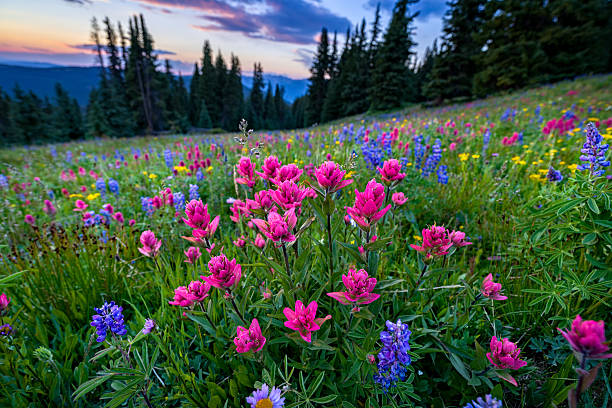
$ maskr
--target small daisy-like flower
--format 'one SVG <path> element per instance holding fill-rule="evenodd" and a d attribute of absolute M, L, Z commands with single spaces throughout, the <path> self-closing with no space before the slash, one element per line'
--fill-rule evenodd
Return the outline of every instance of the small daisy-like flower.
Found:
<path fill-rule="evenodd" d="M 261 389 L 257 389 L 253 392 L 251 396 L 246 398 L 247 403 L 249 403 L 251 408 L 280 408 L 284 407 L 285 403 L 284 404 L 285 398 L 281 396 L 281 390 L 275 387 L 270 390 L 267 384 L 263 384 Z"/>

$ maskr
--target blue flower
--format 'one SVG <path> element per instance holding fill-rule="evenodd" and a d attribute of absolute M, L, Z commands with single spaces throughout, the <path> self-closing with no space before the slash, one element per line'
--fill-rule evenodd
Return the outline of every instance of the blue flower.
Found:
<path fill-rule="evenodd" d="M 547 178 L 549 182 L 559 182 L 563 180 L 563 177 L 560 171 L 556 170 L 551 166 L 550 166 L 547 174 Z"/>
<path fill-rule="evenodd" d="M 448 182 L 447 166 L 445 165 L 440 165 L 437 171 L 438 178 L 438 182 L 441 184 L 447 184 Z"/>
<path fill-rule="evenodd" d="M 494 398 L 489 394 L 487 394 L 484 399 L 481 396 L 466 405 L 464 408 L 502 408 L 502 402 Z"/>
<path fill-rule="evenodd" d="M 411 364 L 411 358 L 407 351 L 411 349 L 409 342 L 411 333 L 407 324 L 402 324 L 400 319 L 395 324 L 390 321 L 386 322 L 387 331 L 380 332 L 380 339 L 383 344 L 382 350 L 378 353 L 378 374 L 374 375 L 374 380 L 386 390 L 390 387 L 394 387 L 398 381 L 405 381 L 407 373 L 407 366 Z"/>
<path fill-rule="evenodd" d="M 604 168 L 610 166 L 610 161 L 605 160 L 605 154 L 609 147 L 609 144 L 602 144 L 603 139 L 598 130 L 592 123 L 588 123 L 586 130 L 586 140 L 581 151 L 584 154 L 580 156 L 580 160 L 585 163 L 578 165 L 577 170 L 589 170 L 591 175 L 598 176 L 604 174 L 605 170 Z"/>
<path fill-rule="evenodd" d="M 67 163 L 71 163 L 73 158 L 72 152 L 71 151 L 67 151 L 66 154 L 66 159 L 65 159 Z"/>
<path fill-rule="evenodd" d="M 108 187 L 110 192 L 116 195 L 119 193 L 119 185 L 117 181 L 111 178 L 110 180 L 109 178 Z"/>
<path fill-rule="evenodd" d="M 148 197 L 141 197 L 141 203 L 142 211 L 146 213 L 149 217 L 153 214 L 154 210 L 152 203 L 152 199 Z"/>
<path fill-rule="evenodd" d="M 165 149 L 164 152 L 164 157 L 165 163 L 168 168 L 172 168 L 173 166 L 173 158 L 172 153 L 170 149 Z"/>
<path fill-rule="evenodd" d="M 198 190 L 198 186 L 194 184 L 190 184 L 189 187 L 189 199 L 192 200 L 197 200 L 200 198 Z"/>
<path fill-rule="evenodd" d="M 249 403 L 251 408 L 258 408 L 262 407 L 271 408 L 280 408 L 284 407 L 285 398 L 281 396 L 281 390 L 275 387 L 270 390 L 268 384 L 263 384 L 261 389 L 257 389 L 253 392 L 251 396 L 246 398 L 246 402 Z"/>
<path fill-rule="evenodd" d="M 1 326 L 0 327 L 0 336 L 9 336 L 13 333 L 13 329 L 11 325 L 9 324 L 5 324 Z"/>
<path fill-rule="evenodd" d="M 8 189 L 9 185 L 8 183 L 8 179 L 5 175 L 1 174 L 0 175 L 0 188 L 4 189 Z"/>
<path fill-rule="evenodd" d="M 94 308 L 97 314 L 92 316 L 91 326 L 95 327 L 98 335 L 97 340 L 99 342 L 105 341 L 107 334 L 109 330 L 116 335 L 121 336 L 127 334 L 122 313 L 123 308 L 115 304 L 112 300 L 111 303 L 105 302 L 101 308 Z"/>
<path fill-rule="evenodd" d="M 427 158 L 423 167 L 422 172 L 422 177 L 428 177 L 435 170 L 439 163 L 441 159 L 442 155 L 441 143 L 439 139 L 436 139 L 432 147 L 432 152 Z"/>
<path fill-rule="evenodd" d="M 106 184 L 104 179 L 100 177 L 96 180 L 95 185 L 96 190 L 100 193 L 103 198 L 104 198 L 106 191 Z"/>
<path fill-rule="evenodd" d="M 180 192 L 177 192 L 173 194 L 174 201 L 174 205 L 176 212 L 181 212 L 185 210 L 185 198 L 184 194 Z"/>
<path fill-rule="evenodd" d="M 197 170 L 196 175 L 196 179 L 197 181 L 201 181 L 204 180 L 204 173 L 203 173 L 201 168 Z"/>

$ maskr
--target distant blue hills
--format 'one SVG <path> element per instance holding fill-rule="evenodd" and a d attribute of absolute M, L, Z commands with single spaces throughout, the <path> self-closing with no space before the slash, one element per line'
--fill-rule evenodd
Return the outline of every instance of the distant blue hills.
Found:
<path fill-rule="evenodd" d="M 6 60 L 0 58 L 0 87 L 12 96 L 14 87 L 17 83 L 25 91 L 31 90 L 42 99 L 46 96 L 53 98 L 55 94 L 55 83 L 60 83 L 72 97 L 76 98 L 79 104 L 84 107 L 87 103 L 90 91 L 99 83 L 99 67 L 85 67 L 61 66 L 45 63 Z M 274 88 L 277 84 L 285 88 L 285 99 L 290 103 L 307 92 L 308 79 L 293 79 L 282 75 L 270 74 L 263 74 L 266 85 L 270 82 Z M 245 95 L 249 93 L 252 82 L 252 76 L 243 75 L 242 79 Z M 188 89 L 191 76 L 182 76 Z"/>

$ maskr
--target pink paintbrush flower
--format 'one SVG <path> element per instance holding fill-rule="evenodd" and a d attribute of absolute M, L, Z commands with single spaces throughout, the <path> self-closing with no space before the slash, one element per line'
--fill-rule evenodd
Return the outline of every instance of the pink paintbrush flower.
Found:
<path fill-rule="evenodd" d="M 241 277 L 241 265 L 237 263 L 235 259 L 230 260 L 223 254 L 214 257 L 208 262 L 208 267 L 211 274 L 210 276 L 201 276 L 200 278 L 207 282 L 212 286 L 222 289 L 226 289 L 238 285 Z"/>
<path fill-rule="evenodd" d="M 55 215 L 57 211 L 54 205 L 51 201 L 46 199 L 45 201 L 44 199 L 44 205 L 43 210 L 46 214 L 51 215 Z"/>
<path fill-rule="evenodd" d="M 397 207 L 401 206 L 407 202 L 409 200 L 408 199 L 404 194 L 403 192 L 399 192 L 397 193 L 393 193 L 392 196 L 392 201 Z"/>
<path fill-rule="evenodd" d="M 292 242 L 296 239 L 292 232 L 297 222 L 297 218 L 295 214 L 295 210 L 293 207 L 282 216 L 275 212 L 269 213 L 267 221 L 262 219 L 253 219 L 253 223 L 259 228 L 264 235 L 279 245 L 286 242 Z"/>
<path fill-rule="evenodd" d="M 245 240 L 244 236 L 240 236 L 240 237 L 233 241 L 233 244 L 239 248 L 244 248 L 246 244 L 246 238 Z"/>
<path fill-rule="evenodd" d="M 156 239 L 155 235 L 151 230 L 146 230 L 141 234 L 140 239 L 140 243 L 144 246 L 138 249 L 142 254 L 148 257 L 155 257 L 158 253 L 161 246 L 161 240 Z"/>
<path fill-rule="evenodd" d="M 371 227 L 379 221 L 391 208 L 391 204 L 381 209 L 385 198 L 385 189 L 383 185 L 377 183 L 375 178 L 368 182 L 364 191 L 362 193 L 355 189 L 355 202 L 353 207 L 345 207 L 346 211 L 357 224 L 361 228 L 366 231 L 369 231 Z"/>
<path fill-rule="evenodd" d="M 453 245 L 448 235 L 448 232 L 444 226 L 436 226 L 435 224 L 427 229 L 422 229 L 422 245 L 410 244 L 411 248 L 416 250 L 424 254 L 426 260 L 430 260 L 434 257 L 446 255 L 449 253 L 448 251 Z"/>
<path fill-rule="evenodd" d="M 381 175 L 383 183 L 387 186 L 401 182 L 406 176 L 406 174 L 401 172 L 401 166 L 400 162 L 396 159 L 391 159 L 384 162 L 382 168 L 376 168 Z"/>
<path fill-rule="evenodd" d="M 254 165 L 249 157 L 241 157 L 241 158 L 236 166 L 236 173 L 243 177 L 236 178 L 237 183 L 246 185 L 249 187 L 253 187 L 256 183 L 256 179 L 254 175 Z"/>
<path fill-rule="evenodd" d="M 266 241 L 261 234 L 258 233 L 253 243 L 254 243 L 255 246 L 261 249 L 262 249 L 265 247 L 266 243 Z"/>
<path fill-rule="evenodd" d="M 449 233 L 449 238 L 454 246 L 459 247 L 467 246 L 472 244 L 472 242 L 470 242 L 466 241 L 466 235 L 464 232 L 460 231 L 454 231 L 453 229 L 453 231 Z"/>
<path fill-rule="evenodd" d="M 230 219 L 234 222 L 239 223 L 242 217 L 249 217 L 252 213 L 249 211 L 246 203 L 240 200 L 233 200 L 231 209 L 232 213 Z"/>
<path fill-rule="evenodd" d="M 275 156 L 270 156 L 265 158 L 262 166 L 262 172 L 254 172 L 259 176 L 264 179 L 270 181 L 276 178 L 282 164 L 279 159 Z"/>
<path fill-rule="evenodd" d="M 300 300 L 297 300 L 295 304 L 295 311 L 288 307 L 284 308 L 283 312 L 287 320 L 284 324 L 286 327 L 299 332 L 300 336 L 307 342 L 311 343 L 311 333 L 320 329 L 320 327 L 326 320 L 331 319 L 331 315 L 328 315 L 324 318 L 315 318 L 318 305 L 317 301 L 312 301 L 306 308 Z"/>
<path fill-rule="evenodd" d="M 273 190 L 261 190 L 255 194 L 254 200 L 250 199 L 246 199 L 247 210 L 263 210 L 266 212 L 275 209 L 275 203 L 273 199 Z"/>
<path fill-rule="evenodd" d="M 183 237 L 183 238 L 195 243 L 201 243 L 203 238 L 210 238 L 215 232 L 218 226 L 220 218 L 218 215 L 211 221 L 210 215 L 208 214 L 207 205 L 204 205 L 201 200 L 191 200 L 186 206 L 185 213 L 188 218 L 183 218 L 184 223 L 193 228 L 192 233 L 193 237 Z"/>
<path fill-rule="evenodd" d="M 34 226 L 36 223 L 36 221 L 35 217 L 30 214 L 26 214 L 24 218 L 24 222 L 28 224 Z"/>
<path fill-rule="evenodd" d="M 174 294 L 174 300 L 167 303 L 183 307 L 189 307 L 196 303 L 201 302 L 208 297 L 211 286 L 207 282 L 197 281 L 192 281 L 187 287 L 183 286 L 176 288 Z"/>
<path fill-rule="evenodd" d="M 495 300 L 506 300 L 508 296 L 501 295 L 502 284 L 493 282 L 492 274 L 489 274 L 483 279 L 481 291 L 482 295 L 488 298 Z"/>
<path fill-rule="evenodd" d="M 300 208 L 303 200 L 306 198 L 307 190 L 301 188 L 291 180 L 287 180 L 277 185 L 277 190 L 272 191 L 272 198 L 274 202 L 280 206 L 284 211 L 292 208 Z"/>
<path fill-rule="evenodd" d="M 244 353 L 251 351 L 256 352 L 260 351 L 266 343 L 266 338 L 263 336 L 257 319 L 253 319 L 249 328 L 248 329 L 242 326 L 237 326 L 237 335 L 234 339 L 234 343 L 236 346 L 237 352 Z"/>
<path fill-rule="evenodd" d="M 363 269 L 356 271 L 355 269 L 351 268 L 348 275 L 342 275 L 342 280 L 347 290 L 343 292 L 335 292 L 327 293 L 327 295 L 337 300 L 344 305 L 349 305 L 353 303 L 364 304 L 370 304 L 381 296 L 378 294 L 372 293 L 377 282 L 376 278 L 369 277 L 368 273 Z"/>
<path fill-rule="evenodd" d="M 0 315 L 4 314 L 8 309 L 11 299 L 7 297 L 8 296 L 4 293 L 3 292 L 1 296 L 0 294 Z"/>
<path fill-rule="evenodd" d="M 603 321 L 583 320 L 579 314 L 573 321 L 571 326 L 571 330 L 565 330 L 557 329 L 569 343 L 574 352 L 584 355 L 588 359 L 605 359 L 612 358 L 612 353 L 608 353 L 610 347 L 606 344 L 604 324 Z"/>
<path fill-rule="evenodd" d="M 113 214 L 113 219 L 115 219 L 118 223 L 123 224 L 124 222 L 124 217 L 122 213 L 121 212 L 117 212 Z"/>
<path fill-rule="evenodd" d="M 87 204 L 83 201 L 79 199 L 75 201 L 75 209 L 74 207 L 73 211 L 83 211 L 87 209 L 88 208 L 88 204 Z"/>
<path fill-rule="evenodd" d="M 184 251 L 184 253 L 187 258 L 184 262 L 188 263 L 193 264 L 200 258 L 201 254 L 200 248 L 199 247 L 195 247 L 191 246 L 193 247 L 189 247 L 187 251 Z"/>
<path fill-rule="evenodd" d="M 276 178 L 272 180 L 270 180 L 276 184 L 279 184 L 285 181 L 291 180 L 296 183 L 298 183 L 300 179 L 301 175 L 303 171 L 295 164 L 289 164 L 281 167 Z"/>
<path fill-rule="evenodd" d="M 490 343 L 490 348 L 491 352 L 486 354 L 487 357 L 494 366 L 503 369 L 508 369 L 517 370 L 526 365 L 527 362 L 519 359 L 521 350 L 513 343 L 506 338 L 498 340 L 496 336 L 493 336 Z"/>
<path fill-rule="evenodd" d="M 325 194 L 331 194 L 353 183 L 352 179 L 344 180 L 346 172 L 341 169 L 340 166 L 332 161 L 326 161 L 315 170 L 315 176 L 320 187 L 325 190 Z"/>

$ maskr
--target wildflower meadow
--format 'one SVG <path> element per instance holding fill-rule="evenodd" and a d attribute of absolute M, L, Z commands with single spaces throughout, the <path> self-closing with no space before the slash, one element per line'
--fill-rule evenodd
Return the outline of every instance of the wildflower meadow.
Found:
<path fill-rule="evenodd" d="M 0 407 L 288 407 L 611 407 L 612 352 L 607 339 L 612 338 L 612 176 L 608 144 L 612 136 L 612 75 L 589 77 L 439 108 L 410 107 L 399 111 L 355 116 L 311 128 L 280 131 L 252 131 L 245 120 L 236 125 L 237 132 L 106 139 L 0 150 Z"/>

